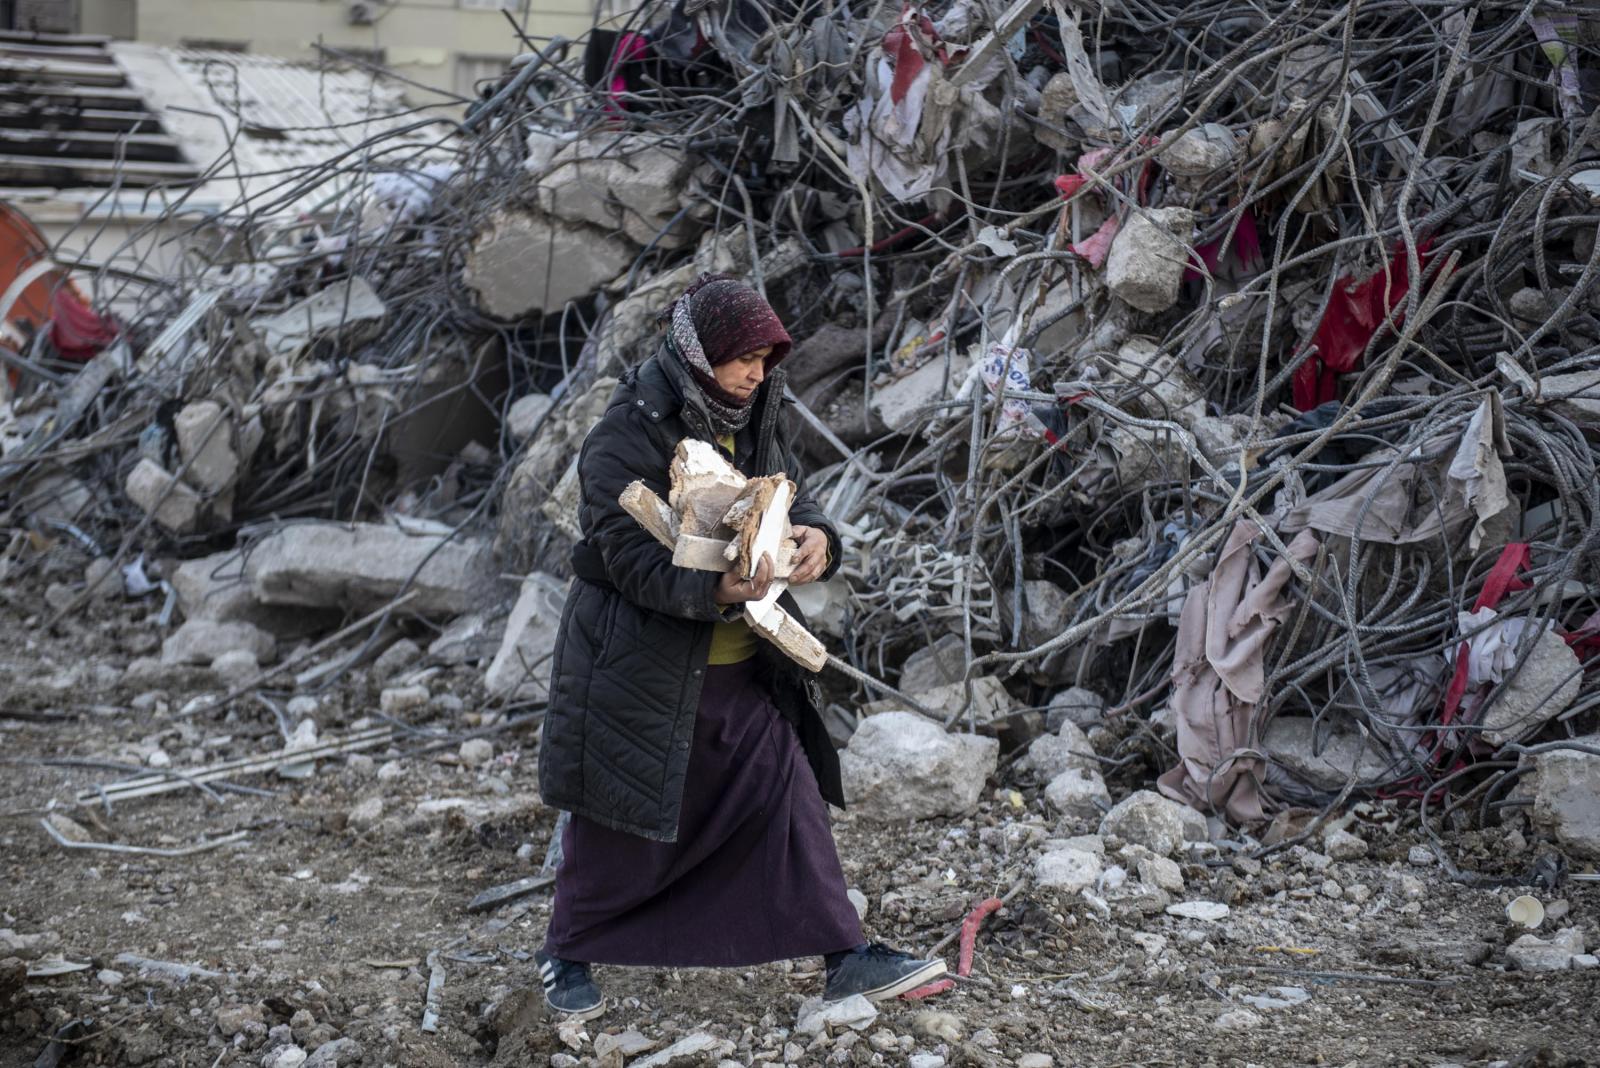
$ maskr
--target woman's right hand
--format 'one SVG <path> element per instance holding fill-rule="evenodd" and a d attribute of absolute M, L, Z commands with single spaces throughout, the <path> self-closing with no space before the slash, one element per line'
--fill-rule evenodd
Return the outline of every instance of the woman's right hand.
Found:
<path fill-rule="evenodd" d="M 735 572 L 724 573 L 717 584 L 714 595 L 715 602 L 720 605 L 730 605 L 762 600 L 769 592 L 774 570 L 770 555 L 763 555 L 755 575 L 749 579 L 743 579 Z"/>

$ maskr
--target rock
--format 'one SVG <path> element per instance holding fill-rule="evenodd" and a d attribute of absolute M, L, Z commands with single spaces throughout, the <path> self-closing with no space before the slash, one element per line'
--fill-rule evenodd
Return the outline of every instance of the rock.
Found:
<path fill-rule="evenodd" d="M 541 420 L 554 404 L 553 400 L 549 395 L 541 393 L 532 393 L 520 397 L 512 403 L 506 417 L 506 428 L 514 441 L 520 444 L 532 437 Z"/>
<path fill-rule="evenodd" d="M 1135 308 L 1152 313 L 1166 310 L 1176 303 L 1180 284 L 1189 258 L 1187 247 L 1193 235 L 1195 214 L 1184 208 L 1135 209 L 1112 242 L 1105 269 L 1106 284 L 1113 294 Z"/>
<path fill-rule="evenodd" d="M 1193 809 L 1148 790 L 1140 790 L 1122 800 L 1106 814 L 1100 826 L 1101 836 L 1114 835 L 1127 843 L 1141 845 L 1159 855 L 1166 856 L 1178 852 L 1186 843 L 1208 841 L 1209 835 L 1204 817 Z"/>
<path fill-rule="evenodd" d="M 260 673 L 260 662 L 251 650 L 237 649 L 220 654 L 211 662 L 211 669 L 221 682 L 230 689 L 246 684 Z"/>
<path fill-rule="evenodd" d="M 96 976 L 98 982 L 109 988 L 119 987 L 126 979 L 122 972 L 111 969 L 101 969 Z"/>
<path fill-rule="evenodd" d="M 547 213 L 566 222 L 589 224 L 606 233 L 621 232 L 637 245 L 673 249 L 691 244 L 700 236 L 702 215 L 693 213 L 669 226 L 686 203 L 694 165 L 688 153 L 659 139 L 637 134 L 576 139 L 556 153 L 541 175 L 535 190 L 540 205 Z M 557 269 L 566 270 L 573 266 L 556 259 Z"/>
<path fill-rule="evenodd" d="M 1033 742 L 1021 764 L 1047 783 L 1067 771 L 1074 769 L 1098 773 L 1099 764 L 1092 747 L 1080 729 L 1072 722 L 1064 722 L 1057 733 L 1040 737 Z"/>
<path fill-rule="evenodd" d="M 1535 731 L 1571 707 L 1582 688 L 1583 672 L 1579 657 L 1552 628 L 1543 628 L 1513 676 L 1509 677 L 1491 693 L 1482 718 L 1482 737 L 1491 744 L 1499 746 Z"/>
<path fill-rule="evenodd" d="M 187 620 L 163 642 L 161 660 L 167 665 L 184 664 L 209 665 L 227 652 L 244 651 L 252 655 L 258 663 L 270 663 L 276 656 L 276 638 L 249 623 L 202 620 Z"/>
<path fill-rule="evenodd" d="M 1386 775 L 1389 763 L 1376 749 L 1367 747 L 1359 735 L 1324 732 L 1319 739 L 1316 725 L 1310 717 L 1277 716 L 1269 723 L 1262 744 L 1274 763 L 1312 786 L 1326 790 L 1341 790 L 1353 773 L 1358 783 L 1378 781 Z"/>
<path fill-rule="evenodd" d="M 480 738 L 472 738 L 462 742 L 459 749 L 459 755 L 463 764 L 470 768 L 477 768 L 488 764 L 494 758 L 494 746 L 488 739 Z"/>
<path fill-rule="evenodd" d="M 869 902 L 866 896 L 858 889 L 852 887 L 847 892 L 847 896 L 857 913 L 859 919 L 864 921 L 869 910 Z"/>
<path fill-rule="evenodd" d="M 111 560 L 104 557 L 96 557 L 86 566 L 84 576 L 85 590 L 89 596 L 101 600 L 108 600 L 120 597 L 125 590 L 120 573 Z"/>
<path fill-rule="evenodd" d="M 536 572 L 524 578 L 517 599 L 506 625 L 499 649 L 485 674 L 485 687 L 492 697 L 512 695 L 536 699 L 546 696 L 550 671 L 550 656 L 554 650 L 566 596 L 567 584 L 547 574 Z"/>
<path fill-rule="evenodd" d="M 1131 940 L 1141 948 L 1151 958 L 1159 957 L 1168 945 L 1168 939 L 1164 936 L 1149 932 L 1134 932 L 1130 934 Z"/>
<path fill-rule="evenodd" d="M 319 622 L 313 614 L 300 609 L 260 605 L 256 600 L 244 571 L 244 554 L 235 549 L 183 562 L 171 573 L 170 580 L 185 619 L 246 622 L 282 637 L 297 636 L 318 628 Z"/>
<path fill-rule="evenodd" d="M 241 463 L 232 443 L 232 425 L 222 404 L 211 400 L 199 400 L 186 405 L 174 418 L 174 426 L 180 454 L 187 466 L 183 478 L 207 495 L 216 495 L 228 489 L 238 478 Z"/>
<path fill-rule="evenodd" d="M 374 682 L 383 683 L 418 666 L 421 662 L 423 654 L 420 646 L 409 638 L 402 638 L 390 645 L 373 663 L 369 670 L 369 676 Z"/>
<path fill-rule="evenodd" d="M 1136 865 L 1140 880 L 1146 884 L 1171 893 L 1180 893 L 1186 888 L 1180 866 L 1169 858 L 1152 854 L 1148 854 L 1139 858 Z"/>
<path fill-rule="evenodd" d="M 1343 829 L 1335 829 L 1324 835 L 1324 848 L 1327 855 L 1334 861 L 1349 861 L 1359 859 L 1367 855 L 1368 845 L 1363 839 Z"/>
<path fill-rule="evenodd" d="M 1097 771 L 1070 768 L 1050 781 L 1044 792 L 1044 797 L 1054 809 L 1070 819 L 1081 821 L 1092 821 L 1100 818 L 1111 805 L 1111 799 L 1103 779 Z"/>
<path fill-rule="evenodd" d="M 51 812 L 46 818 L 48 823 L 65 839 L 70 842 L 81 843 L 91 842 L 95 839 L 86 828 L 62 812 Z"/>
<path fill-rule="evenodd" d="M 1021 639 L 1025 647 L 1037 647 L 1058 636 L 1069 624 L 1072 612 L 1072 606 L 1067 594 L 1059 585 L 1046 580 L 1029 580 L 1022 583 L 1023 599 L 1023 622 Z"/>
<path fill-rule="evenodd" d="M 1568 750 L 1555 750 L 1535 756 L 1532 789 L 1534 801 L 1532 814 L 1535 825 L 1551 835 L 1573 856 L 1593 860 L 1600 859 L 1600 755 Z M 1600 735 L 1589 735 L 1574 739 L 1578 743 L 1600 748 Z"/>
<path fill-rule="evenodd" d="M 1228 905 L 1216 902 L 1196 900 L 1176 903 L 1167 907 L 1165 911 L 1168 915 L 1201 921 L 1214 922 L 1227 917 L 1231 911 Z"/>
<path fill-rule="evenodd" d="M 1029 1053 L 1019 1057 L 1016 1062 L 1016 1068 L 1053 1068 L 1054 1062 L 1052 1055 L 1041 1053 Z"/>
<path fill-rule="evenodd" d="M 380 692 L 380 709 L 385 714 L 394 715 L 424 707 L 428 704 L 430 693 L 426 685 L 418 684 L 409 686 L 387 688 Z"/>
<path fill-rule="evenodd" d="M 46 588 L 44 594 L 44 601 L 53 610 L 57 612 L 66 612 L 76 601 L 79 594 L 70 586 L 63 583 L 49 583 Z"/>
<path fill-rule="evenodd" d="M 1585 942 L 1582 930 L 1575 927 L 1569 927 L 1558 932 L 1548 941 L 1531 934 L 1520 936 L 1506 950 L 1507 960 L 1521 970 L 1540 973 L 1566 970 L 1572 966 L 1572 958 L 1585 952 Z"/>
<path fill-rule="evenodd" d="M 359 831 L 370 829 L 378 823 L 382 816 L 384 806 L 382 797 L 371 797 L 361 802 L 348 811 L 347 822 L 350 827 Z"/>
<path fill-rule="evenodd" d="M 1053 733 L 1060 731 L 1062 724 L 1070 722 L 1083 730 L 1100 723 L 1105 709 L 1105 700 L 1092 691 L 1079 687 L 1072 687 L 1053 695 L 1047 708 L 1046 728 Z"/>
<path fill-rule="evenodd" d="M 476 607 L 498 584 L 486 542 L 438 533 L 411 533 L 396 526 L 307 521 L 287 524 L 262 539 L 248 556 L 246 571 L 256 599 L 263 603 L 369 611 L 391 602 L 403 589 L 414 596 L 398 609 L 401 613 L 415 615 L 458 615 Z"/>
<path fill-rule="evenodd" d="M 385 305 L 367 280 L 358 275 L 347 280 L 323 286 L 303 300 L 276 314 L 251 320 L 250 325 L 270 352 L 283 357 L 294 357 L 314 341 L 323 337 L 337 338 L 342 343 L 353 344 L 376 333 L 386 313 Z"/>
<path fill-rule="evenodd" d="M 629 1068 L 663 1068 L 680 1063 L 684 1064 L 699 1063 L 705 1058 L 726 1056 L 735 1050 L 734 1044 L 725 1040 L 719 1040 L 706 1033 L 694 1033 L 648 1058 L 634 1062 Z"/>
<path fill-rule="evenodd" d="M 630 1029 L 616 1034 L 604 1033 L 595 1036 L 593 1045 L 596 1057 L 603 1060 L 615 1050 L 621 1057 L 634 1057 L 655 1047 L 656 1042 L 647 1038 L 637 1030 Z"/>
<path fill-rule="evenodd" d="M 1205 123 L 1189 131 L 1169 144 L 1164 137 L 1158 159 L 1164 168 L 1176 175 L 1188 178 L 1200 178 L 1212 175 L 1232 163 L 1237 154 L 1238 142 L 1232 130 L 1220 124 Z"/>
<path fill-rule="evenodd" d="M 1248 1010 L 1233 1010 L 1217 1017 L 1213 1025 L 1218 1031 L 1233 1032 L 1253 1029 L 1259 1026 L 1264 1022 L 1262 1017 Z"/>
<path fill-rule="evenodd" d="M 943 1056 L 929 1053 L 918 1053 L 910 1056 L 907 1062 L 909 1068 L 945 1068 L 946 1060 Z"/>
<path fill-rule="evenodd" d="M 197 526 L 203 502 L 197 492 L 145 456 L 128 474 L 124 484 L 124 491 L 127 497 L 147 515 L 152 515 L 157 524 L 171 533 L 180 534 L 192 532 Z"/>
<path fill-rule="evenodd" d="M 959 680 L 963 677 L 964 643 L 958 635 L 947 634 L 936 640 L 934 644 L 912 653 L 902 667 L 897 686 L 901 691 L 913 697 Z"/>
<path fill-rule="evenodd" d="M 1574 969 L 1579 969 L 1586 970 L 1600 968 L 1600 957 L 1593 954 L 1585 953 L 1574 955 L 1571 960 L 1571 964 Z"/>
<path fill-rule="evenodd" d="M 1416 845 L 1410 847 L 1408 851 L 1408 863 L 1416 867 L 1430 867 L 1437 864 L 1438 859 L 1433 850 L 1426 846 Z"/>
<path fill-rule="evenodd" d="M 262 1068 L 300 1068 L 308 1059 L 307 1053 L 298 1046 L 290 1044 L 276 1048 L 264 1055 L 261 1061 Z"/>
<path fill-rule="evenodd" d="M 972 680 L 970 712 L 975 723 L 983 724 L 1005 717 L 1020 706 L 1005 688 L 1000 679 L 992 676 L 982 676 Z M 960 722 L 966 722 L 968 712 L 962 711 L 968 704 L 967 685 L 963 682 L 953 682 L 911 695 L 941 723 L 960 713 Z M 906 711 L 904 705 L 893 698 L 868 703 L 861 710 L 867 716 L 889 711 Z"/>
<path fill-rule="evenodd" d="M 839 1001 L 825 1003 L 820 996 L 811 998 L 801 1006 L 796 1026 L 797 1033 L 815 1036 L 840 1030 L 849 1029 L 860 1032 L 868 1029 L 878 1017 L 878 1009 L 863 995 L 854 995 Z"/>
<path fill-rule="evenodd" d="M 1289 1008 L 1302 1004 L 1310 999 L 1310 993 L 1303 988 L 1294 986 L 1279 986 L 1270 988 L 1260 995 L 1243 995 L 1238 999 L 1255 1008 L 1265 1010 L 1275 1010 Z"/>
<path fill-rule="evenodd" d="M 559 310 L 571 301 L 582 299 L 611 282 L 630 267 L 638 252 L 634 246 L 605 229 L 556 221 L 539 212 L 515 207 L 493 213 L 473 240 L 462 269 L 461 281 L 485 312 L 500 319 L 515 319 L 535 312 Z"/>
<path fill-rule="evenodd" d="M 1122 341 L 1113 359 L 1097 361 L 1093 369 L 1110 385 L 1127 387 L 1121 392 L 1120 402 L 1135 414 L 1154 419 L 1173 420 L 1187 427 L 1205 414 L 1205 393 L 1175 353 L 1147 337 L 1135 336 Z"/>
<path fill-rule="evenodd" d="M 362 1045 L 356 1039 L 345 1037 L 333 1039 L 318 1046 L 306 1061 L 303 1068 L 338 1068 L 358 1064 L 364 1059 L 365 1051 Z"/>
<path fill-rule="evenodd" d="M 841 755 L 841 767 L 847 802 L 868 819 L 895 820 L 966 814 L 975 809 L 986 782 L 997 768 L 999 745 L 994 739 L 950 734 L 937 724 L 910 712 L 884 712 L 864 719 Z"/>
<path fill-rule="evenodd" d="M 484 614 L 474 613 L 457 618 L 447 625 L 436 639 L 428 647 L 427 654 L 430 661 L 452 666 L 480 662 L 493 656 L 498 648 L 504 628 L 491 623 Z"/>
<path fill-rule="evenodd" d="M 929 406 L 945 401 L 959 388 L 974 363 L 971 356 L 958 351 L 951 355 L 947 377 L 945 361 L 936 357 L 899 378 L 872 389 L 870 407 L 888 429 L 898 432 L 908 431 L 930 415 Z"/>
<path fill-rule="evenodd" d="M 386 762 L 378 767 L 376 777 L 380 782 L 394 782 L 406 776 L 406 766 L 398 760 Z"/>
<path fill-rule="evenodd" d="M 1103 870 L 1101 858 L 1092 853 L 1075 849 L 1058 849 L 1043 853 L 1036 859 L 1034 867 L 1034 878 L 1038 886 L 1057 890 L 1070 894 L 1075 894 L 1096 884 Z"/>

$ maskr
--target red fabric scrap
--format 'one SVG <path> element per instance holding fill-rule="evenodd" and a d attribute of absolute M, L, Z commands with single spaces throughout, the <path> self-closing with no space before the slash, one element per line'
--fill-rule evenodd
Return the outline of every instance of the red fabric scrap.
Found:
<path fill-rule="evenodd" d="M 984 918 L 1003 907 L 1004 903 L 1001 899 L 990 897 L 978 904 L 964 920 L 960 931 L 957 975 L 964 977 L 970 976 L 976 936 Z M 949 979 L 941 979 L 902 995 L 903 999 L 916 1000 L 953 989 L 956 983 Z"/>
<path fill-rule="evenodd" d="M 1241 216 L 1234 230 L 1234 240 L 1228 251 L 1235 264 L 1241 269 L 1252 270 L 1259 266 L 1261 259 L 1261 250 L 1258 230 L 1253 213 L 1247 209 Z M 1199 280 L 1206 274 L 1215 275 L 1221 267 L 1225 252 L 1222 244 L 1226 239 L 1226 234 L 1220 239 L 1195 246 L 1196 256 L 1205 269 L 1204 275 L 1199 266 L 1192 262 L 1186 270 L 1185 281 Z"/>
<path fill-rule="evenodd" d="M 1478 596 L 1473 603 L 1473 611 L 1497 607 L 1507 593 L 1528 589 L 1530 585 L 1516 576 L 1518 571 L 1531 566 L 1531 549 L 1528 543 L 1509 543 L 1504 548 L 1486 578 Z M 1441 724 L 1448 725 L 1454 721 L 1464 697 L 1468 681 L 1469 657 L 1469 642 L 1463 641 L 1458 646 L 1452 678 L 1446 691 L 1440 717 Z"/>
<path fill-rule="evenodd" d="M 120 330 L 114 318 L 99 315 L 70 288 L 59 288 L 53 295 L 53 316 L 50 326 L 50 340 L 62 358 L 72 362 L 87 362 L 115 340 Z"/>
<path fill-rule="evenodd" d="M 1404 246 L 1397 246 L 1387 267 L 1358 282 L 1349 276 L 1340 278 L 1311 341 L 1317 350 L 1296 370 L 1293 381 L 1293 402 L 1298 410 L 1307 411 L 1337 397 L 1336 376 L 1356 369 L 1365 347 L 1384 323 L 1393 315 L 1398 326 L 1400 309 L 1406 299 L 1410 284 Z M 1428 266 L 1431 238 L 1418 245 L 1421 268 Z"/>

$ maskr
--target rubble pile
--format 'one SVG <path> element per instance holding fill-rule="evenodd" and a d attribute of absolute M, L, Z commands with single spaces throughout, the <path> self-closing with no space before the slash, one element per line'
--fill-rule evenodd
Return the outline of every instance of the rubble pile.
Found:
<path fill-rule="evenodd" d="M 577 524 L 577 449 L 620 377 L 654 351 L 658 312 L 700 272 L 733 271 L 766 292 L 797 341 L 786 379 L 815 494 L 838 523 L 847 556 L 837 579 L 795 592 L 831 655 L 829 729 L 846 751 L 852 794 L 887 819 L 970 812 L 986 780 L 1017 781 L 1076 819 L 1152 822 L 1169 801 L 1234 825 L 1256 826 L 1358 797 L 1420 800 L 1425 818 L 1484 820 L 1521 810 L 1572 850 L 1595 850 L 1600 648 L 1600 327 L 1593 201 L 1600 192 L 1600 90 L 1586 51 L 1594 22 L 1509 2 L 1438 11 L 1309 3 L 1128 8 L 1030 0 L 822 7 L 734 0 L 722 5 L 643 3 L 626 26 L 522 56 L 425 155 L 378 137 L 283 182 L 286 197 L 329 188 L 320 213 L 286 220 L 260 195 L 190 229 L 180 272 L 160 278 L 102 268 L 90 287 L 122 330 L 92 361 L 65 370 L 46 333 L 8 358 L 0 480 L 11 527 L 85 549 L 96 570 L 54 589 L 54 619 L 88 601 L 116 567 L 129 597 L 172 589 L 161 657 L 230 672 L 232 696 L 288 677 L 323 686 L 355 657 L 312 676 L 265 667 L 302 637 L 367 643 L 396 617 L 429 621 L 410 657 L 486 669 L 489 700 L 538 702 Z M 1108 769 L 1146 768 L 1152 792 L 1113 805 Z M 1063 849 L 1040 858 L 1041 877 L 1075 882 L 1095 866 Z M 1152 830 L 1151 866 L 1184 841 Z M 26 567 L 30 543 L 13 539 L 9 566 Z"/>

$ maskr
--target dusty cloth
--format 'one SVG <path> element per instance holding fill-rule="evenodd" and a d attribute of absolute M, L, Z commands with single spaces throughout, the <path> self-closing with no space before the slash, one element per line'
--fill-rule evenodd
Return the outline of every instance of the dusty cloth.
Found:
<path fill-rule="evenodd" d="M 716 380 L 713 368 L 770 345 L 772 350 L 763 363 L 768 374 L 788 356 L 792 341 L 771 306 L 752 288 L 725 275 L 704 275 L 687 289 L 669 310 L 668 351 L 683 365 L 704 397 L 716 435 L 735 433 L 748 424 L 756 395 L 742 399 L 722 389 Z"/>
<path fill-rule="evenodd" d="M 668 967 L 741 966 L 845 950 L 863 942 L 858 916 L 850 901 L 819 788 L 793 729 L 777 711 L 749 662 L 709 668 L 699 705 L 676 843 L 653 842 L 574 815 L 565 834 L 545 950 L 560 958 L 592 963 Z"/>
<path fill-rule="evenodd" d="M 1260 794 L 1263 758 L 1245 751 L 1258 748 L 1257 710 L 1263 694 L 1265 649 L 1292 606 L 1284 591 L 1292 576 L 1290 561 L 1280 557 L 1262 574 L 1250 551 L 1261 530 L 1253 523 L 1242 521 L 1234 526 L 1209 578 L 1190 589 L 1181 614 L 1174 657 L 1172 707 L 1176 717 L 1180 764 L 1160 777 L 1158 786 L 1165 795 L 1207 811 L 1214 806 L 1237 822 L 1265 819 Z M 1313 534 L 1304 530 L 1287 546 L 1290 556 L 1304 564 L 1315 557 L 1319 543 Z"/>

